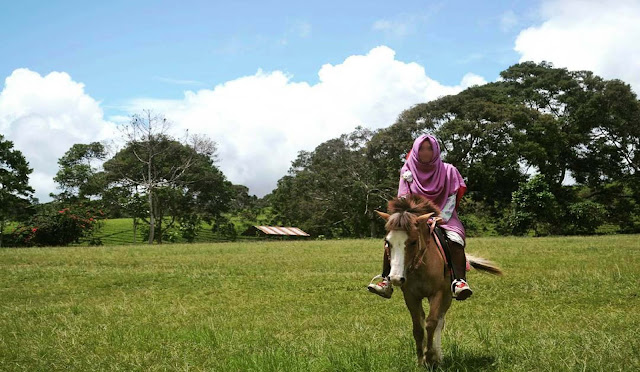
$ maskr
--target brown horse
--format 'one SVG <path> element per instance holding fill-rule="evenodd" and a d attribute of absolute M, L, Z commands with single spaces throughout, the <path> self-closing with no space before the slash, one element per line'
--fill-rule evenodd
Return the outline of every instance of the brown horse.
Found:
<path fill-rule="evenodd" d="M 452 302 L 451 277 L 444 258 L 433 237 L 432 229 L 441 221 L 438 216 L 440 212 L 430 201 L 420 195 L 411 195 L 406 197 L 390 200 L 388 208 L 389 214 L 376 211 L 386 221 L 385 251 L 389 258 L 391 265 L 389 279 L 394 286 L 400 286 L 413 323 L 413 334 L 416 344 L 418 363 L 424 365 L 433 365 L 442 361 L 441 340 L 441 333 L 444 327 L 445 315 Z M 483 259 L 467 255 L 467 259 L 474 268 L 498 275 L 503 273 L 492 263 Z M 429 301 L 429 313 L 426 320 L 422 302 L 425 297 Z M 427 334 L 425 340 L 425 328 Z"/>

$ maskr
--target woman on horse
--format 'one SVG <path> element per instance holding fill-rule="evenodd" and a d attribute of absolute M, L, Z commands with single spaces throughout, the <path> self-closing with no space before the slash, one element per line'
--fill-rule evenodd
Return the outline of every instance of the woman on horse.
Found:
<path fill-rule="evenodd" d="M 413 146 L 401 171 L 398 193 L 398 198 L 411 193 L 425 196 L 441 209 L 441 216 L 443 223 L 439 225 L 444 229 L 450 252 L 450 257 L 454 276 L 451 287 L 454 298 L 458 300 L 464 300 L 470 296 L 472 292 L 466 280 L 466 259 L 464 251 L 465 243 L 465 230 L 457 214 L 456 210 L 459 202 L 466 190 L 466 186 L 458 170 L 452 165 L 441 160 L 440 154 L 440 147 L 436 138 L 431 135 L 422 135 L 415 140 Z M 371 283 L 368 287 L 369 291 L 389 299 L 393 291 L 392 286 L 388 278 L 390 267 L 389 259 L 385 253 L 382 275 L 373 279 L 383 278 L 378 284 Z"/>

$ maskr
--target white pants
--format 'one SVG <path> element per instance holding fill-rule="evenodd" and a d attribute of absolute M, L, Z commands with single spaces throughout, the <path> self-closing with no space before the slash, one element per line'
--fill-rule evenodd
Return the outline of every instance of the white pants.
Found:
<path fill-rule="evenodd" d="M 447 237 L 450 241 L 454 242 L 462 246 L 463 247 L 465 247 L 465 243 L 461 236 L 457 233 L 453 231 L 447 230 L 445 230 L 445 233 Z"/>

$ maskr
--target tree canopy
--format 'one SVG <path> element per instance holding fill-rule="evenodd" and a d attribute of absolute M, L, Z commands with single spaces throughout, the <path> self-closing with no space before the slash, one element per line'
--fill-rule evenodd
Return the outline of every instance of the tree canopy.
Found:
<path fill-rule="evenodd" d="M 281 217 L 313 231 L 348 236 L 362 236 L 362 226 L 371 206 L 366 196 L 376 190 L 387 197 L 395 194 L 401 167 L 414 139 L 421 133 L 433 133 L 440 139 L 445 161 L 455 164 L 467 181 L 468 194 L 462 205 L 470 214 L 460 216 L 472 231 L 478 218 L 494 220 L 494 230 L 501 233 L 593 233 L 604 218 L 591 218 L 598 223 L 575 222 L 590 210 L 594 213 L 607 213 L 608 220 L 617 223 L 621 231 L 640 231 L 639 188 L 640 103 L 628 84 L 618 80 L 605 80 L 587 71 L 571 71 L 544 63 L 527 62 L 515 65 L 502 72 L 500 81 L 470 88 L 460 93 L 413 106 L 399 115 L 397 122 L 387 128 L 367 133 L 357 148 L 349 148 L 348 139 L 359 131 L 325 142 L 311 152 L 301 152 L 287 175 L 281 179 L 271 197 Z M 528 201 L 536 200 L 558 213 L 543 213 Z M 544 225 L 538 226 L 531 221 L 538 221 Z"/>
<path fill-rule="evenodd" d="M 141 218 L 149 227 L 148 240 L 150 244 L 155 240 L 162 242 L 163 230 L 172 227 L 175 222 L 189 220 L 194 225 L 200 217 L 211 222 L 228 209 L 232 193 L 231 184 L 214 164 L 216 156 L 216 144 L 206 137 L 191 136 L 183 143 L 166 134 L 168 128 L 166 119 L 146 111 L 141 115 L 133 116 L 129 128 L 127 145 L 104 164 L 105 177 L 110 186 L 129 192 L 131 198 L 139 198 L 142 193 L 146 199 L 146 210 L 143 214 L 136 204 L 136 217 Z M 170 221 L 164 226 L 164 217 L 170 217 Z"/>
<path fill-rule="evenodd" d="M 23 155 L 20 151 L 13 148 L 13 142 L 4 139 L 4 136 L 0 134 L 0 246 L 2 246 L 2 237 L 7 222 L 21 219 L 30 213 L 31 198 L 34 191 L 28 184 L 29 174 L 33 172 L 28 163 Z"/>

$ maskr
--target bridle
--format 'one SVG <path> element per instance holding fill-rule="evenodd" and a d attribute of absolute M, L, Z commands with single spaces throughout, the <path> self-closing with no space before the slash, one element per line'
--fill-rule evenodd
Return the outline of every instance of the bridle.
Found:
<path fill-rule="evenodd" d="M 416 227 L 418 230 L 418 248 L 412 259 L 411 265 L 409 266 L 408 271 L 413 271 L 419 267 L 419 266 L 425 264 L 423 259 L 426 253 L 427 247 L 427 241 L 426 241 L 422 230 L 420 227 Z M 427 224 L 429 227 L 429 236 L 433 236 L 435 228 L 437 224 L 441 219 L 440 217 L 432 217 L 427 220 Z M 384 248 L 386 256 L 390 258 L 390 252 L 387 244 Z M 443 253 L 438 249 L 442 256 L 444 257 Z"/>

